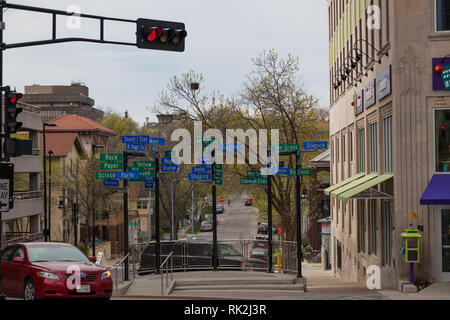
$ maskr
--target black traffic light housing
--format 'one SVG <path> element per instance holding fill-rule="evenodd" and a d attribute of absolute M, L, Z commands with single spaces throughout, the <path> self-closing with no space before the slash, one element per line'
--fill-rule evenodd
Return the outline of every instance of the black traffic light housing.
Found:
<path fill-rule="evenodd" d="M 184 23 L 165 21 L 146 19 L 141 18 L 137 20 L 137 30 L 136 35 L 137 37 L 136 44 L 138 48 L 183 52 L 185 47 L 185 39 L 187 34 Z"/>
<path fill-rule="evenodd" d="M 5 125 L 4 130 L 5 134 L 9 137 L 11 133 L 16 133 L 18 129 L 22 126 L 22 122 L 17 122 L 17 117 L 20 112 L 22 112 L 22 108 L 17 107 L 17 102 L 23 97 L 22 93 L 18 93 L 11 90 L 9 86 L 5 86 Z"/>

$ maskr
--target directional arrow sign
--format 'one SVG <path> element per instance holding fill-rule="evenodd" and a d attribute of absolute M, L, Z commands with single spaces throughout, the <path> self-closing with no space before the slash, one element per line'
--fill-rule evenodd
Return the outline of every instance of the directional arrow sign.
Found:
<path fill-rule="evenodd" d="M 100 161 L 114 161 L 118 162 L 119 161 L 123 161 L 123 154 L 121 153 L 114 154 L 104 153 L 105 154 L 100 154 Z"/>
<path fill-rule="evenodd" d="M 101 162 L 100 165 L 100 170 L 123 170 L 123 162 Z"/>
<path fill-rule="evenodd" d="M 140 179 L 140 173 L 137 171 L 119 171 L 115 173 L 115 179 Z"/>
<path fill-rule="evenodd" d="M 211 180 L 211 175 L 210 173 L 196 174 L 191 173 L 189 174 L 188 175 L 188 179 L 192 181 L 193 180 Z"/>

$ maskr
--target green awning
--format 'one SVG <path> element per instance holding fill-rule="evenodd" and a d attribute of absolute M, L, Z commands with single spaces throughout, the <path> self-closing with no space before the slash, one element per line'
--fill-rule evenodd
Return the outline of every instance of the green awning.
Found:
<path fill-rule="evenodd" d="M 338 195 L 339 200 L 345 201 L 351 198 L 355 198 L 357 195 L 361 195 L 361 198 L 392 198 L 392 196 L 378 191 L 379 190 L 370 190 L 370 192 L 366 192 L 371 188 L 393 177 L 393 174 L 384 174 L 377 177 L 355 187 L 345 192 Z M 362 193 L 365 193 L 363 197 Z"/>
<path fill-rule="evenodd" d="M 335 190 L 331 192 L 331 196 L 338 197 L 338 195 L 339 195 L 352 189 L 368 181 L 377 177 L 377 175 L 375 174 L 369 174 L 353 181 L 350 183 Z"/>
<path fill-rule="evenodd" d="M 363 174 L 365 173 L 359 173 L 338 183 L 331 186 L 325 189 L 324 192 L 327 195 L 329 195 L 331 191 L 332 191 L 349 183 L 365 175 Z"/>

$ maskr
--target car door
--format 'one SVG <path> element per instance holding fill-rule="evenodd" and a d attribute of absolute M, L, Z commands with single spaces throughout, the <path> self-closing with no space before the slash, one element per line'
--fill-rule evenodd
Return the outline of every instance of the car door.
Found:
<path fill-rule="evenodd" d="M 25 267 L 25 263 L 20 263 L 12 261 L 15 257 L 22 258 L 25 262 L 25 248 L 21 245 L 17 245 L 13 252 L 11 261 L 12 272 L 10 276 L 11 295 L 15 297 L 22 297 L 24 287 L 25 271 L 26 273 Z"/>
<path fill-rule="evenodd" d="M 11 277 L 13 276 L 14 270 L 12 263 L 12 257 L 14 252 L 16 248 L 16 245 L 11 245 L 13 246 L 8 247 L 3 251 L 1 256 L 0 273 L 0 291 L 10 297 L 12 293 L 11 290 Z"/>

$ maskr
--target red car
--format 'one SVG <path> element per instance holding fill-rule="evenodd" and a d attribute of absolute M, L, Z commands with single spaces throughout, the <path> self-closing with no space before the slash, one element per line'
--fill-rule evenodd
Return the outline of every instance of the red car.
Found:
<path fill-rule="evenodd" d="M 245 199 L 244 201 L 244 205 L 247 206 L 251 206 L 253 202 L 253 199 Z"/>
<path fill-rule="evenodd" d="M 111 299 L 113 285 L 110 272 L 105 268 L 99 266 L 92 262 L 95 257 L 88 258 L 77 248 L 70 244 L 46 242 L 30 242 L 11 245 L 3 250 L 1 255 L 0 276 L 0 292 L 8 297 L 21 298 L 28 300 L 48 298 L 96 298 Z"/>

